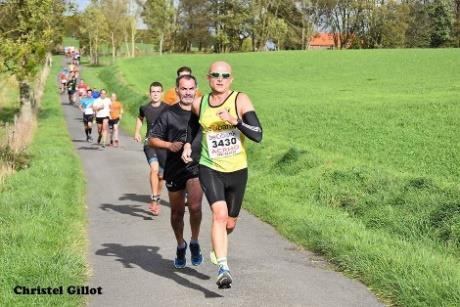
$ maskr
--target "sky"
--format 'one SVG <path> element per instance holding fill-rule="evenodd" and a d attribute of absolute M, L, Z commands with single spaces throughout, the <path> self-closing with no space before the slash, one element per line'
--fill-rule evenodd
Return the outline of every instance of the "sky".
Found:
<path fill-rule="evenodd" d="M 78 5 L 78 10 L 80 11 L 84 10 L 85 7 L 89 4 L 90 0 L 78 0 L 76 1 Z"/>

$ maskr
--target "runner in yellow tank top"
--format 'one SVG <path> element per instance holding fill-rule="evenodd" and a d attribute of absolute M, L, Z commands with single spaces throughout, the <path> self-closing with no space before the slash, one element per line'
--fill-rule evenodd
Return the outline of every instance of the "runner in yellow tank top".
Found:
<path fill-rule="evenodd" d="M 234 230 L 242 203 L 247 180 L 247 164 L 246 151 L 244 147 L 245 137 L 259 143 L 262 138 L 262 129 L 250 99 L 246 94 L 230 90 L 233 79 L 231 66 L 225 62 L 215 62 L 210 67 L 208 74 L 209 85 L 212 91 L 209 95 L 195 100 L 192 106 L 192 115 L 189 122 L 187 141 L 184 147 L 182 158 L 186 163 L 192 160 L 191 143 L 201 128 L 202 134 L 202 148 L 199 162 L 200 166 L 199 175 L 201 185 L 211 207 L 212 213 L 212 223 L 211 236 L 213 249 L 218 267 L 217 284 L 219 288 L 229 288 L 233 282 L 227 262 L 228 235 Z"/>

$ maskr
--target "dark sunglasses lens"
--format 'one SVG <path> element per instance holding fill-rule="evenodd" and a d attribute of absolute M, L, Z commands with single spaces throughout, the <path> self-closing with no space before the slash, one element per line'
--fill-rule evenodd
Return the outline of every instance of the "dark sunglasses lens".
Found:
<path fill-rule="evenodd" d="M 210 76 L 213 78 L 218 78 L 220 74 L 218 73 L 210 73 Z"/>
<path fill-rule="evenodd" d="M 230 74 L 228 73 L 223 73 L 222 76 L 225 80 L 226 79 L 230 78 Z"/>

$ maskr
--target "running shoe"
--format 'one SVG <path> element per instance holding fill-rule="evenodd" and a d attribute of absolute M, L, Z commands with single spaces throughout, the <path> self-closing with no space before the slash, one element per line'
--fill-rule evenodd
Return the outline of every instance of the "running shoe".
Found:
<path fill-rule="evenodd" d="M 176 269 L 180 269 L 185 268 L 186 264 L 186 256 L 187 244 L 184 240 L 185 244 L 185 247 L 180 249 L 181 248 L 177 248 L 176 253 L 176 257 L 174 261 L 174 266 Z"/>
<path fill-rule="evenodd" d="M 215 265 L 219 264 L 218 263 L 216 255 L 214 251 L 215 250 L 211 250 L 210 255 L 210 259 L 211 263 L 213 263 Z"/>
<path fill-rule="evenodd" d="M 203 257 L 201 252 L 200 245 L 197 243 L 190 243 L 191 259 L 192 265 L 197 266 L 199 266 L 203 261 Z"/>
<path fill-rule="evenodd" d="M 229 270 L 224 268 L 225 267 L 220 267 L 218 272 L 217 281 L 216 283 L 219 289 L 222 289 L 231 288 L 232 278 Z"/>

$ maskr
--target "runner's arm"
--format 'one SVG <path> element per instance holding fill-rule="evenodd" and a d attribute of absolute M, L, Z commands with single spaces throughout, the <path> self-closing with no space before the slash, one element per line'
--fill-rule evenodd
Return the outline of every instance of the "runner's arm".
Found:
<path fill-rule="evenodd" d="M 192 106 L 192 110 L 187 129 L 186 142 L 183 147 L 182 160 L 186 163 L 192 162 L 193 159 L 191 158 L 192 150 L 191 145 L 196 137 L 198 133 L 200 128 L 199 121 L 199 110 L 201 102 L 201 98 L 196 98 Z"/>
<path fill-rule="evenodd" d="M 144 118 L 144 113 L 142 107 L 140 107 L 139 110 L 139 115 L 136 119 L 136 124 L 134 138 L 137 142 L 139 142 L 141 141 L 141 137 L 140 132 L 143 122 Z"/>
<path fill-rule="evenodd" d="M 242 119 L 243 120 L 239 119 L 237 121 L 236 127 L 247 137 L 253 141 L 258 143 L 261 142 L 263 134 L 262 128 L 255 111 L 250 111 L 243 114 Z"/>
<path fill-rule="evenodd" d="M 189 120 L 187 129 L 186 134 L 187 132 L 186 139 L 186 143 L 190 144 L 194 142 L 193 141 L 198 133 L 200 127 L 199 122 L 199 117 L 193 112 L 192 112 Z"/>

